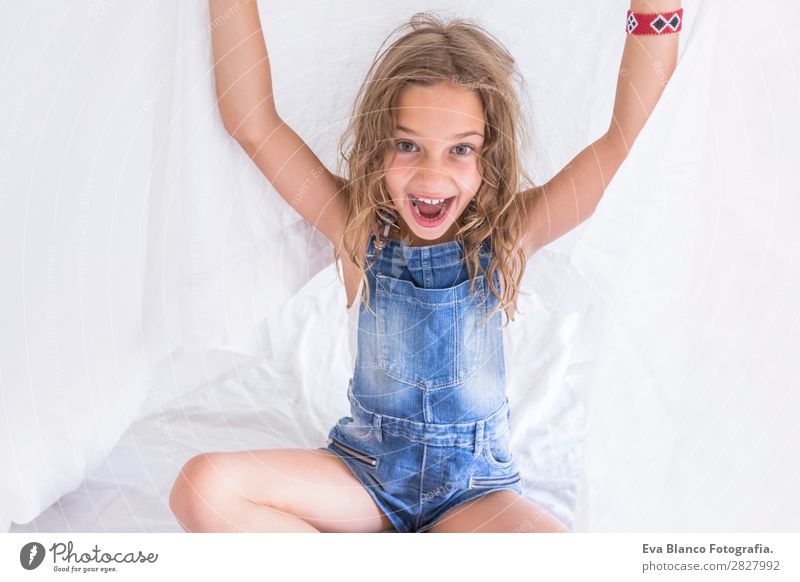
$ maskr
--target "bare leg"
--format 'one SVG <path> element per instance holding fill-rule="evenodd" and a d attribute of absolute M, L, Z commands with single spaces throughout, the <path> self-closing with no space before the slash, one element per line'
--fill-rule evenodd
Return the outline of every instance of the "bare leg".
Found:
<path fill-rule="evenodd" d="M 296 532 L 319 533 L 320 531 L 301 519 L 273 508 L 255 503 L 245 498 L 232 498 L 216 504 L 203 501 L 207 512 L 200 521 L 187 516 L 179 510 L 172 509 L 183 530 L 190 533 L 203 531 L 220 532 Z"/>
<path fill-rule="evenodd" d="M 195 456 L 184 465 L 171 491 L 169 504 L 184 531 L 245 532 L 374 532 L 392 529 L 392 524 L 368 493 L 339 458 L 329 451 L 314 449 L 273 449 L 225 453 L 209 453 Z"/>
<path fill-rule="evenodd" d="M 451 508 L 438 522 L 426 531 L 431 533 L 454 532 L 501 532 L 522 533 L 529 532 L 570 533 L 568 529 L 551 514 L 526 498 L 510 490 L 498 490 Z"/>

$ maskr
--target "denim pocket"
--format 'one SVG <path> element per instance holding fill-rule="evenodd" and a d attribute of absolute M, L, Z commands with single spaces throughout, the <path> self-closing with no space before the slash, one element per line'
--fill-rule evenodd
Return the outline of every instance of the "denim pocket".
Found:
<path fill-rule="evenodd" d="M 357 420 L 351 416 L 341 418 L 338 422 L 338 430 L 342 433 L 349 439 L 360 441 L 369 439 L 373 436 L 374 428 L 372 424 L 366 424 L 362 421 Z"/>
<path fill-rule="evenodd" d="M 507 468 L 513 464 L 514 460 L 507 434 L 503 434 L 486 440 L 484 446 L 484 456 L 489 464 L 498 468 Z"/>
<path fill-rule="evenodd" d="M 481 321 L 486 314 L 485 280 L 483 275 L 478 275 L 475 280 L 474 295 L 470 293 L 471 280 L 467 280 L 452 287 L 441 289 L 422 288 L 409 281 L 394 278 L 378 273 L 376 277 L 376 326 L 378 349 L 378 368 L 394 379 L 426 389 L 444 388 L 459 384 L 475 376 L 481 368 L 486 340 L 486 322 Z"/>

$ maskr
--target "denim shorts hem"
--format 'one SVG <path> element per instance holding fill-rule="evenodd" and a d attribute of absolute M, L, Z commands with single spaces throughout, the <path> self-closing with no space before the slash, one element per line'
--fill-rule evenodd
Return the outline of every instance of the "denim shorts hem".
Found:
<path fill-rule="evenodd" d="M 421 533 L 437 524 L 450 510 L 463 504 L 493 492 L 500 490 L 510 490 L 520 494 L 519 490 L 512 486 L 500 486 L 484 490 L 473 490 L 468 492 L 464 496 L 454 503 L 450 503 L 441 508 L 433 519 L 416 530 Z"/>
<path fill-rule="evenodd" d="M 387 507 L 374 490 L 375 485 L 366 481 L 361 473 L 360 468 L 356 466 L 352 460 L 332 447 L 319 447 L 319 449 L 329 451 L 333 453 L 342 460 L 354 476 L 365 489 L 390 521 L 392 525 L 398 533 L 404 533 L 409 531 L 403 522 L 395 516 L 393 511 Z"/>

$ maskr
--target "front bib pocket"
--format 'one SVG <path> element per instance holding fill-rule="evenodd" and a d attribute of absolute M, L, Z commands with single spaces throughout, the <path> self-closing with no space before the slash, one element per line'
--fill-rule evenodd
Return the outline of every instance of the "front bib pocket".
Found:
<path fill-rule="evenodd" d="M 480 320 L 486 315 L 484 275 L 476 276 L 474 295 L 470 294 L 470 279 L 449 288 L 431 289 L 416 286 L 413 282 L 376 274 L 376 318 L 378 350 L 378 368 L 387 375 L 402 382 L 428 389 L 443 388 L 459 384 L 475 376 L 481 367 L 486 336 L 486 323 Z"/>

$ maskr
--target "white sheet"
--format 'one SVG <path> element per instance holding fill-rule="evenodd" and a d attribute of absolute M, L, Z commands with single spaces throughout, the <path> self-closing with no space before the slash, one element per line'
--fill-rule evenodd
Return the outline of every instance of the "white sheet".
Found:
<path fill-rule="evenodd" d="M 223 129 L 214 108 L 205 1 L 179 3 L 112 3 L 54 7 L 11 5 L 0 27 L 3 85 L 14 89 L 0 93 L 0 277 L 2 285 L 0 351 L 0 473 L 14 477 L 0 482 L 0 527 L 16 522 L 11 531 L 178 531 L 165 500 L 181 462 L 199 451 L 321 444 L 329 425 L 346 412 L 345 293 L 331 271 L 329 246 L 279 198 Z M 775 1 L 755 10 L 740 0 L 686 2 L 680 64 L 657 108 L 590 221 L 534 256 L 526 276 L 522 315 L 514 325 L 509 390 L 516 421 L 511 444 L 522 464 L 526 494 L 581 531 L 797 531 L 797 434 L 796 339 L 798 168 L 798 40 L 779 26 L 800 16 L 797 4 Z M 530 172 L 542 182 L 562 167 L 608 124 L 624 35 L 610 34 L 628 5 L 623 0 L 575 8 L 556 1 L 467 6 L 452 2 L 368 3 L 364 0 L 303 4 L 260 1 L 280 111 L 328 165 L 358 84 L 383 35 L 415 10 L 432 7 L 479 18 L 516 54 L 530 88 L 535 131 Z M 311 356 L 331 352 L 330 368 L 307 365 Z"/>
<path fill-rule="evenodd" d="M 571 257 L 594 291 L 605 323 L 594 352 L 596 372 L 588 386 L 587 491 L 587 529 L 597 531 L 800 531 L 800 501 L 794 492 L 800 488 L 796 459 L 800 457 L 798 369 L 800 272 L 797 263 L 800 234 L 796 226 L 800 208 L 800 111 L 800 39 L 781 25 L 800 18 L 798 3 L 770 2 L 754 7 L 738 1 L 704 2 L 678 70 Z"/>
<path fill-rule="evenodd" d="M 69 493 L 30 523 L 12 526 L 11 531 L 181 531 L 166 504 L 171 487 L 183 463 L 198 452 L 262 448 L 323 446 L 330 426 L 347 413 L 346 385 L 352 372 L 345 343 L 345 294 L 331 267 L 321 272 L 262 327 L 264 344 L 274 342 L 270 360 L 250 360 L 218 378 L 172 399 L 167 385 L 156 385 L 144 409 L 152 410 L 132 425 L 105 461 L 87 479 L 77 491 Z M 513 449 L 525 471 L 522 482 L 529 496 L 567 523 L 572 523 L 582 462 L 583 408 L 577 385 L 564 383 L 578 320 L 577 311 L 562 319 L 555 307 L 534 296 L 521 298 L 522 318 L 533 318 L 529 325 L 512 324 L 512 355 L 523 344 L 542 356 L 538 358 L 513 358 L 527 363 L 526 367 L 516 367 L 508 373 L 514 418 Z M 551 274 L 565 267 L 556 258 L 548 267 Z M 330 366 L 319 366 L 320 354 L 330 353 Z M 543 267 L 550 253 L 546 251 L 536 259 Z"/>

